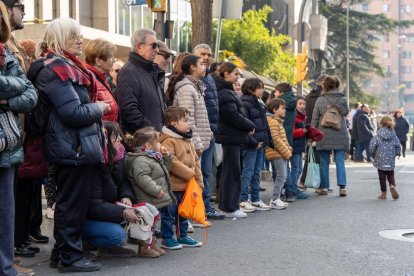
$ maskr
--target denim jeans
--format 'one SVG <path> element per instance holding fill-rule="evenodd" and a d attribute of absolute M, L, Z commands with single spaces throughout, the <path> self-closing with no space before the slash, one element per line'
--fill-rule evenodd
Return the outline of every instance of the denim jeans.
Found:
<path fill-rule="evenodd" d="M 179 234 L 180 238 L 185 238 L 188 234 L 188 221 L 186 218 L 179 216 L 179 226 L 177 221 L 178 215 L 178 206 L 181 202 L 184 196 L 184 192 L 173 192 L 177 200 L 177 204 L 171 204 L 165 207 L 160 210 L 161 216 L 161 231 L 163 239 L 170 238 L 174 237 L 173 227 L 175 224 L 177 232 L 179 228 Z"/>
<path fill-rule="evenodd" d="M 13 266 L 14 252 L 14 233 L 15 213 L 14 196 L 13 192 L 14 172 L 15 171 L 14 167 L 7 168 L 1 167 L 0 170 L 0 193 L 1 197 L 0 204 L 0 275 L 9 276 L 16 275 L 16 272 Z"/>
<path fill-rule="evenodd" d="M 330 156 L 331 150 L 321 150 L 323 151 L 318 151 L 320 160 L 320 173 L 321 181 L 320 188 L 328 189 L 330 187 L 329 178 L 329 174 Z M 336 166 L 336 170 L 337 184 L 339 186 L 345 186 L 347 181 L 346 180 L 346 173 L 344 161 L 345 159 L 345 150 L 334 150 L 334 158 Z"/>
<path fill-rule="evenodd" d="M 280 195 L 287 176 L 287 165 L 288 161 L 283 159 L 284 158 L 277 158 L 273 160 L 271 160 L 272 166 L 273 169 L 276 175 L 276 177 L 274 181 L 273 195 L 272 199 L 275 200 L 280 198 Z"/>
<path fill-rule="evenodd" d="M 366 140 L 368 141 L 364 141 L 360 143 L 361 147 L 362 147 L 361 152 L 361 156 L 362 154 L 362 152 L 365 150 L 367 159 L 365 160 L 370 161 L 372 160 L 369 148 L 370 140 Z"/>
<path fill-rule="evenodd" d="M 259 149 L 244 149 L 243 154 L 243 167 L 241 177 L 241 190 L 240 201 L 244 202 L 248 201 L 248 187 L 251 186 L 251 201 L 256 202 L 260 200 L 259 191 L 260 193 L 260 175 L 262 167 L 263 161 L 263 156 L 264 148 L 262 147 Z"/>
<path fill-rule="evenodd" d="M 299 192 L 298 187 L 298 181 L 300 176 L 302 172 L 302 153 L 294 153 L 290 159 L 291 167 L 291 190 L 295 193 Z"/>
<path fill-rule="evenodd" d="M 126 235 L 125 231 L 120 224 L 108 222 L 92 220 L 86 220 L 84 223 L 83 232 L 82 236 L 93 246 L 98 247 L 110 247 L 119 246 L 125 241 Z"/>
<path fill-rule="evenodd" d="M 201 169 L 203 177 L 204 186 L 203 191 L 203 199 L 205 207 L 207 213 L 213 210 L 213 209 L 210 202 L 210 175 L 211 175 L 213 159 L 215 151 L 215 142 L 214 137 L 210 142 L 209 148 L 204 151 L 201 158 Z"/>

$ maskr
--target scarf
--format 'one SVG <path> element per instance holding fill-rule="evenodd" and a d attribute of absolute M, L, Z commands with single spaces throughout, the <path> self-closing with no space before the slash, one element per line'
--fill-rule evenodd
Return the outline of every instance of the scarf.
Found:
<path fill-rule="evenodd" d="M 0 70 L 2 70 L 5 64 L 6 54 L 6 52 L 3 44 L 1 42 L 0 44 Z"/>
<path fill-rule="evenodd" d="M 45 65 L 49 65 L 52 71 L 56 73 L 62 81 L 67 81 L 69 80 L 80 85 L 87 86 L 89 89 L 91 102 L 96 102 L 97 96 L 97 92 L 96 79 L 93 73 L 86 69 L 82 62 L 74 55 L 66 51 L 63 51 L 64 56 L 60 56 L 53 52 L 48 50 L 44 50 L 40 57 L 45 57 Z"/>
<path fill-rule="evenodd" d="M 170 125 L 166 127 L 168 128 L 168 129 L 179 135 L 183 137 L 183 138 L 190 139 L 193 137 L 191 128 L 190 131 L 186 133 L 181 132 L 174 127 L 173 125 Z"/>
<path fill-rule="evenodd" d="M 163 154 L 161 152 L 155 151 L 154 150 L 143 147 L 137 147 L 135 150 L 135 152 L 145 152 L 149 154 L 155 159 L 158 161 L 162 161 L 163 157 Z"/>
<path fill-rule="evenodd" d="M 118 162 L 124 159 L 125 153 L 125 148 L 123 144 L 121 143 L 117 149 L 116 148 L 115 161 Z"/>

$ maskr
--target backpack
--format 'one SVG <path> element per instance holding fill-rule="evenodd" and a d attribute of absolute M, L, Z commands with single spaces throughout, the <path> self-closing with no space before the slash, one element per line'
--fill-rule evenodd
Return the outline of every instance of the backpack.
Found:
<path fill-rule="evenodd" d="M 336 104 L 340 101 L 339 100 L 334 104 L 328 101 L 330 103 L 327 107 L 326 111 L 323 116 L 321 122 L 321 126 L 327 128 L 331 128 L 336 130 L 340 130 L 342 125 L 342 115 L 340 109 Z"/>

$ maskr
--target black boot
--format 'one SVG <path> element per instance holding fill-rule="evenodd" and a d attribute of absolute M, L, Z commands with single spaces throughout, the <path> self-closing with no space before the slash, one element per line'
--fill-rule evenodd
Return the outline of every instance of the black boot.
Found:
<path fill-rule="evenodd" d="M 99 271 L 102 267 L 98 262 L 92 261 L 86 258 L 83 258 L 67 266 L 63 265 L 62 262 L 59 262 L 58 267 L 59 272 L 63 273 L 72 272 L 88 272 Z"/>
<path fill-rule="evenodd" d="M 14 254 L 15 256 L 19 256 L 27 258 L 35 257 L 35 254 L 36 252 L 30 249 L 25 245 L 24 244 L 20 246 L 19 246 L 14 249 Z"/>
<path fill-rule="evenodd" d="M 29 235 L 29 240 L 30 242 L 39 243 L 48 243 L 49 241 L 49 237 L 43 235 L 39 232 L 34 232 Z"/>

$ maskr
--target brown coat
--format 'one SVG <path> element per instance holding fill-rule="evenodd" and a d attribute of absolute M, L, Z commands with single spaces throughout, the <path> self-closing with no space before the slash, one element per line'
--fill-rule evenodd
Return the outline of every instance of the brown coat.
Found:
<path fill-rule="evenodd" d="M 267 146 L 265 150 L 266 158 L 269 160 L 273 160 L 281 157 L 287 161 L 292 155 L 292 149 L 288 142 L 282 120 L 274 116 L 272 117 L 267 117 L 267 119 L 271 134 L 274 144 L 274 149 Z"/>
<path fill-rule="evenodd" d="M 188 181 L 194 176 L 197 183 L 202 187 L 204 187 L 199 159 L 196 153 L 194 145 L 191 141 L 191 139 L 187 139 L 172 131 L 165 127 L 163 127 L 160 139 L 161 144 L 173 155 L 173 161 L 169 173 L 172 184 L 172 191 L 185 191 Z"/>

